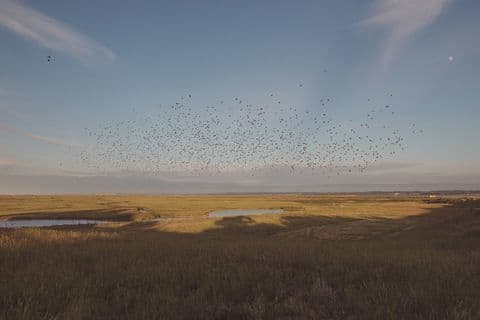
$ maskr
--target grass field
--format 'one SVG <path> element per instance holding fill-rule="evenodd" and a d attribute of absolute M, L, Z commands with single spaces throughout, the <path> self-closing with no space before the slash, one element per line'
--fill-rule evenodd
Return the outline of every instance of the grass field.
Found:
<path fill-rule="evenodd" d="M 480 200 L 458 197 L 433 200 L 412 195 L 239 195 L 154 196 L 0 196 L 0 219 L 51 218 L 95 218 L 112 221 L 101 225 L 34 229 L 0 230 L 0 319 L 480 319 Z M 220 209 L 279 209 L 286 211 L 282 214 L 217 218 L 207 218 L 209 212 Z M 165 221 L 148 221 L 155 217 L 173 218 Z"/>

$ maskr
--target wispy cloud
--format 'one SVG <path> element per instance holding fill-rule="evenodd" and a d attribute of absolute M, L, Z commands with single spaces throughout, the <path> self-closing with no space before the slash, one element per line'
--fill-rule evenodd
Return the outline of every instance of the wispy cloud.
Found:
<path fill-rule="evenodd" d="M 388 66 L 395 56 L 405 45 L 411 37 L 421 30 L 429 26 L 439 17 L 451 0 L 376 0 L 374 4 L 372 17 L 360 22 L 360 26 L 386 27 L 390 29 L 383 44 L 381 56 L 381 62 L 384 67 Z"/>
<path fill-rule="evenodd" d="M 19 119 L 25 122 L 32 122 L 26 114 L 15 109 L 9 106 L 2 104 L 0 100 L 0 117 L 9 118 L 6 116 L 11 116 L 17 119 Z"/>
<path fill-rule="evenodd" d="M 0 154 L 0 167 L 7 167 L 15 165 L 15 161 L 14 161 L 11 159 L 4 157 L 3 158 Z"/>
<path fill-rule="evenodd" d="M 1 131 L 20 136 L 36 141 L 54 145 L 62 146 L 67 147 L 81 147 L 82 145 L 77 143 L 71 142 L 56 138 L 50 137 L 45 136 L 31 133 L 22 129 L 16 128 L 0 123 L 0 131 Z"/>
<path fill-rule="evenodd" d="M 110 62 L 115 61 L 115 54 L 109 49 L 86 36 L 72 29 L 63 23 L 31 8 L 23 5 L 15 0 L 0 0 L 0 24 L 14 32 L 44 47 L 57 51 L 68 54 L 85 62 L 91 58 L 98 57 Z"/>

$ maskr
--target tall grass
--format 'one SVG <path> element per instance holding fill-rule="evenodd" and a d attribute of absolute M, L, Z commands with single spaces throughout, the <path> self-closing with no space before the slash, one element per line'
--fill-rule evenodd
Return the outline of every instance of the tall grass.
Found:
<path fill-rule="evenodd" d="M 193 225 L 204 223 L 202 218 L 185 221 L 190 227 L 180 232 L 164 224 L 136 223 L 130 225 L 47 229 L 29 229 L 0 231 L 0 319 L 480 319 L 480 216 L 475 210 L 478 202 L 432 207 L 422 215 L 397 219 L 366 220 L 362 217 L 338 217 L 314 215 L 287 215 L 271 221 L 242 218 L 228 218 L 213 220 L 197 230 Z M 354 232 L 355 224 L 367 221 L 367 226 L 362 225 L 363 236 L 352 240 L 340 233 L 338 239 L 318 240 L 317 233 L 334 231 L 347 225 Z M 373 232 L 381 221 L 383 232 Z"/>

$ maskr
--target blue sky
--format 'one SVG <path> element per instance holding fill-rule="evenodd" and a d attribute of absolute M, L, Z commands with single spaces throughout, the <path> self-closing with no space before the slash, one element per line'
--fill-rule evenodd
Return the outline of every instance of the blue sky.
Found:
<path fill-rule="evenodd" d="M 480 44 L 478 39 L 480 3 L 474 0 L 441 0 L 299 1 L 34 1 L 0 0 L 0 193 L 101 192 L 154 192 L 271 191 L 350 191 L 347 186 L 356 185 L 355 190 L 368 190 L 373 185 L 407 185 L 411 188 L 480 188 L 479 140 L 480 98 Z M 93 128 L 112 121 L 122 121 L 158 112 L 158 106 L 173 103 L 186 94 L 194 95 L 196 107 L 238 97 L 259 104 L 268 103 L 269 92 L 277 93 L 285 103 L 301 108 L 317 109 L 320 98 L 327 96 L 333 99 L 329 112 L 339 119 L 354 119 L 371 110 L 368 99 L 379 105 L 391 104 L 396 110 L 395 126 L 406 132 L 406 150 L 377 164 L 361 175 L 354 174 L 328 179 L 319 174 L 278 175 L 275 179 L 267 174 L 253 179 L 239 176 L 194 177 L 177 179 L 165 176 L 147 177 L 135 173 L 95 172 L 78 160 L 78 151 L 92 143 L 85 134 L 85 127 Z M 413 122 L 424 131 L 421 135 L 408 135 L 408 128 Z"/>

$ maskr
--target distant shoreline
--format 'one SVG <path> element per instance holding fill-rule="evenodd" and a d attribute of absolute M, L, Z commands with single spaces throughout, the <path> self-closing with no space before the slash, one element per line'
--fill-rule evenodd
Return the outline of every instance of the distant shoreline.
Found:
<path fill-rule="evenodd" d="M 293 191 L 289 192 L 224 192 L 200 192 L 166 193 L 140 193 L 67 193 L 2 193 L 0 196 L 235 196 L 270 195 L 349 195 L 353 196 L 370 195 L 389 195 L 418 196 L 450 196 L 454 195 L 473 196 L 480 196 L 480 189 L 464 190 L 459 189 L 445 190 L 440 189 L 434 190 L 413 190 L 409 191 L 401 190 L 375 191 L 331 191 L 319 192 L 301 191 L 297 192 Z"/>

